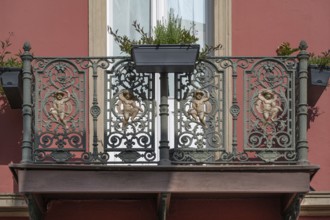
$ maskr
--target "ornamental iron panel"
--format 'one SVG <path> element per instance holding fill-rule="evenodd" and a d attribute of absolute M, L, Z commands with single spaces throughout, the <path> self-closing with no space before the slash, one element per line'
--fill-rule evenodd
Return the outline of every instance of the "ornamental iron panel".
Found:
<path fill-rule="evenodd" d="M 145 162 L 146 163 L 151 162 L 155 163 L 156 156 L 155 149 L 155 110 L 156 106 L 155 97 L 155 74 L 145 73 L 137 73 L 131 60 L 124 60 L 115 64 L 107 73 L 105 83 L 105 133 L 104 139 L 105 141 L 104 151 L 109 153 L 113 158 L 112 162 L 123 163 Z"/>
<path fill-rule="evenodd" d="M 23 151 L 23 160 L 38 163 L 72 163 L 121 164 L 144 163 L 155 164 L 160 162 L 162 153 L 175 164 L 292 163 L 305 162 L 307 153 L 306 132 L 297 129 L 305 128 L 306 116 L 306 99 L 299 96 L 306 93 L 307 71 L 307 53 L 303 49 L 298 58 L 292 57 L 210 57 L 197 63 L 193 73 L 171 73 L 175 77 L 168 77 L 169 88 L 174 88 L 174 96 L 169 98 L 164 93 L 158 98 L 160 90 L 155 73 L 136 73 L 134 62 L 129 57 L 69 58 L 58 58 L 36 57 L 32 59 L 32 73 L 29 69 L 32 58 L 27 49 L 22 57 L 26 60 L 23 72 L 23 80 L 26 85 L 31 83 L 31 90 L 26 86 L 23 107 L 24 123 L 33 122 L 32 130 L 25 129 L 26 134 L 31 133 L 31 143 L 28 136 L 24 136 Z M 28 104 L 26 94 L 31 92 L 32 103 Z M 156 117 L 163 114 L 169 115 L 167 124 L 162 124 L 162 120 L 167 121 L 167 117 Z M 164 141 L 160 137 L 159 131 L 166 134 Z M 100 87 L 105 88 L 101 95 L 97 92 Z M 104 133 L 100 134 L 100 122 Z M 30 148 L 32 157 L 28 158 Z M 105 121 L 99 120 L 102 115 Z M 99 78 L 102 74 L 102 83 Z"/>
<path fill-rule="evenodd" d="M 174 149 L 171 150 L 171 159 L 176 162 L 195 162 L 199 163 L 212 162 L 220 158 L 222 153 L 225 152 L 224 139 L 224 117 L 225 110 L 224 85 L 225 87 L 224 71 L 220 71 L 215 65 L 209 62 L 200 62 L 196 67 L 194 73 L 184 73 L 175 75 L 175 93 L 176 97 L 175 102 L 175 142 Z"/>
<path fill-rule="evenodd" d="M 297 60 L 289 57 L 263 58 L 265 57 L 237 58 L 233 57 L 227 58 L 214 57 L 199 63 L 193 74 L 176 74 L 176 103 L 175 108 L 176 128 L 175 145 L 171 152 L 171 159 L 176 163 L 259 163 L 296 162 L 295 111 L 296 94 L 295 89 L 295 79 L 297 67 Z M 226 86 L 230 86 L 231 96 L 226 95 Z M 232 130 L 225 129 L 227 122 L 231 124 Z M 227 99 L 232 101 L 229 105 L 225 104 Z M 231 122 L 229 116 L 227 112 L 231 114 Z M 225 140 L 231 136 L 231 140 Z"/>
<path fill-rule="evenodd" d="M 78 64 L 77 60 L 64 59 L 58 58 L 37 58 L 33 64 L 33 70 L 35 74 L 34 111 L 35 124 L 34 129 L 34 145 L 33 158 L 35 162 L 45 161 L 65 162 L 71 160 L 77 160 L 86 150 L 86 114 L 85 110 L 87 106 L 85 101 L 86 99 L 86 69 L 81 68 Z"/>
<path fill-rule="evenodd" d="M 295 61 L 291 59 L 282 60 L 266 58 L 256 61 L 250 68 L 246 70 L 244 75 L 245 79 L 244 95 L 245 105 L 244 117 L 245 127 L 244 125 L 245 139 L 244 150 L 247 152 L 253 152 L 255 156 L 266 162 L 273 162 L 284 158 L 286 162 L 296 160 L 295 143 L 295 113 L 294 109 L 295 105 L 295 75 L 297 67 Z"/>

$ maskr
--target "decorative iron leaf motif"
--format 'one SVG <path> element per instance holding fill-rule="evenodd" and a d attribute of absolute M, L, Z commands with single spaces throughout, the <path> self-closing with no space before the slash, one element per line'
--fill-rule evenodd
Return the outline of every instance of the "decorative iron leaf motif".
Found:
<path fill-rule="evenodd" d="M 257 154 L 257 156 L 261 158 L 263 161 L 268 162 L 273 162 L 277 160 L 277 159 L 281 157 L 281 154 L 279 152 L 267 151 L 263 151 Z"/>
<path fill-rule="evenodd" d="M 57 162 L 64 162 L 68 160 L 74 156 L 74 155 L 67 151 L 59 150 L 57 151 L 55 151 L 50 154 L 51 157 Z"/>
<path fill-rule="evenodd" d="M 138 152 L 134 151 L 122 151 L 117 155 L 115 156 L 119 158 L 124 162 L 127 163 L 133 163 L 137 161 L 141 156 Z"/>

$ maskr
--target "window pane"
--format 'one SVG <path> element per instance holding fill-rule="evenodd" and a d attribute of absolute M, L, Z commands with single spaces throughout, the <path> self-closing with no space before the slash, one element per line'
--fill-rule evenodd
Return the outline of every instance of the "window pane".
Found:
<path fill-rule="evenodd" d="M 150 29 L 150 0 L 141 0 L 137 1 L 127 0 L 108 0 L 108 12 L 109 24 L 113 30 L 118 30 L 119 35 L 124 36 L 122 35 L 126 35 L 132 39 L 139 39 L 140 35 L 136 32 L 132 26 L 133 21 L 137 21 L 144 28 L 145 32 L 149 33 Z M 118 45 L 113 41 L 112 36 L 109 41 L 111 50 L 109 51 L 111 55 L 126 55 L 128 54 L 123 54 L 120 50 Z"/>
<path fill-rule="evenodd" d="M 167 6 L 168 13 L 172 8 L 174 11 L 174 15 L 177 15 L 182 18 L 182 24 L 185 28 L 190 29 L 188 28 L 193 28 L 193 30 L 192 30 L 199 39 L 197 43 L 201 45 L 202 47 L 206 42 L 206 31 L 205 29 L 206 25 L 205 12 L 205 8 L 206 0 L 168 0 L 167 2 Z"/>

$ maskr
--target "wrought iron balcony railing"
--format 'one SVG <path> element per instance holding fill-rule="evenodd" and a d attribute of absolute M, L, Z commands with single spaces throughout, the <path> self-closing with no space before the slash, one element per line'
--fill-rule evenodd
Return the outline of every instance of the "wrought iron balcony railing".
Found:
<path fill-rule="evenodd" d="M 197 63 L 194 73 L 136 73 L 133 61 L 128 57 L 81 57 L 77 58 L 47 57 L 31 57 L 29 44 L 25 44 L 23 58 L 23 82 L 24 88 L 23 103 L 24 133 L 22 151 L 23 163 L 71 163 L 120 164 L 143 163 L 167 165 L 174 164 L 275 163 L 307 163 L 307 143 L 306 139 L 307 109 L 307 64 L 308 56 L 306 44 L 301 43 L 300 47 L 301 51 L 297 57 L 210 57 Z"/>

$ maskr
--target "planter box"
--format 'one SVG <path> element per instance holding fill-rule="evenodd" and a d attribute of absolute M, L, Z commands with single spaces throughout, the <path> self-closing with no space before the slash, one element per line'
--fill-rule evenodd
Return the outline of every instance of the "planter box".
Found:
<path fill-rule="evenodd" d="M 15 109 L 22 108 L 23 99 L 22 92 L 22 81 L 21 68 L 11 67 L 0 67 L 0 71 L 1 83 L 7 99 L 12 109 Z"/>
<path fill-rule="evenodd" d="M 310 72 L 311 85 L 326 86 L 328 85 L 328 81 L 330 76 L 330 67 L 324 67 L 322 68 L 317 65 L 309 65 L 309 74 Z"/>
<path fill-rule="evenodd" d="M 193 72 L 195 67 L 196 60 L 198 56 L 199 50 L 199 45 L 134 45 L 132 51 L 132 58 L 135 63 L 136 71 L 139 72 L 159 73 L 182 72 Z"/>

